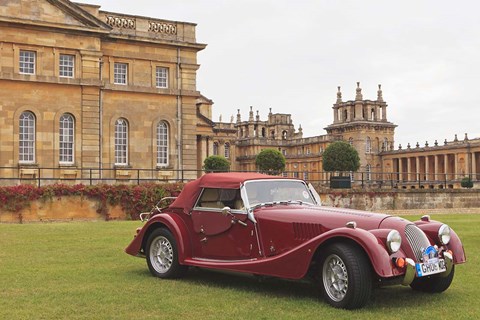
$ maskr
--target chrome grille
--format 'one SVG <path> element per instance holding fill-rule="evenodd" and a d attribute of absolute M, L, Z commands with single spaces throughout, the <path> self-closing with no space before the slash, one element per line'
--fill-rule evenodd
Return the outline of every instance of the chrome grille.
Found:
<path fill-rule="evenodd" d="M 422 257 L 423 250 L 430 246 L 430 243 L 427 237 L 422 230 L 413 224 L 408 224 L 405 228 L 405 233 L 408 241 L 415 255 L 417 262 L 421 261 Z"/>

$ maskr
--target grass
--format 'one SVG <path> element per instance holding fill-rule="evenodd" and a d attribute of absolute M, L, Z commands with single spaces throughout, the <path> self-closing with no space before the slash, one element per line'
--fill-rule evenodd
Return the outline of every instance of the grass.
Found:
<path fill-rule="evenodd" d="M 414 292 L 407 287 L 397 286 L 376 290 L 370 303 L 362 310 L 350 311 L 334 309 L 319 299 L 315 286 L 306 283 L 269 279 L 261 281 L 253 277 L 231 275 L 205 270 L 191 269 L 185 278 L 178 280 L 160 280 L 151 276 L 143 259 L 131 257 L 123 252 L 140 222 L 85 222 L 30 224 L 0 224 L 0 319 L 203 319 L 317 319 L 321 318 L 346 319 L 392 319 L 422 318 L 443 319 L 447 318 L 464 319 L 479 318 L 480 279 L 478 275 L 480 234 L 477 230 L 480 223 L 480 215 L 458 215 L 431 217 L 449 223 L 462 238 L 469 262 L 457 267 L 454 282 L 445 293 L 432 295 Z"/>

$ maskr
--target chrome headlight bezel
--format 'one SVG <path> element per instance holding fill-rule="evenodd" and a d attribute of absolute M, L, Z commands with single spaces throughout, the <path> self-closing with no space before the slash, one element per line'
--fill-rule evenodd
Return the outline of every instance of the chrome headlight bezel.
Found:
<path fill-rule="evenodd" d="M 402 242 L 402 239 L 400 233 L 396 230 L 394 229 L 389 232 L 387 236 L 386 245 L 390 253 L 395 253 L 400 250 Z"/>
<path fill-rule="evenodd" d="M 451 230 L 449 226 L 445 224 L 442 224 L 439 229 L 438 232 L 438 238 L 441 244 L 446 245 L 450 242 L 451 236 Z"/>

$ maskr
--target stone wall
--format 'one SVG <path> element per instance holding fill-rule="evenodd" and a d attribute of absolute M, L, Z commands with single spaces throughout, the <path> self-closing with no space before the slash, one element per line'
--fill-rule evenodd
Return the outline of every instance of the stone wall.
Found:
<path fill-rule="evenodd" d="M 23 209 L 18 212 L 0 211 L 0 223 L 12 223 L 35 222 L 69 221 L 80 220 L 124 220 L 128 217 L 123 211 L 120 206 L 111 206 L 107 204 L 106 214 L 102 214 L 98 213 L 100 207 L 100 203 L 85 197 L 75 196 L 56 198 L 44 201 L 40 200 L 32 201 L 29 207 Z"/>
<path fill-rule="evenodd" d="M 342 207 L 398 215 L 417 214 L 415 215 L 432 214 L 463 213 L 480 214 L 480 190 L 462 190 L 453 189 L 449 190 L 399 190 L 394 192 L 378 191 L 350 191 L 322 192 L 321 197 L 324 206 Z M 90 220 L 124 220 L 128 217 L 122 210 L 120 206 L 113 206 L 108 205 L 106 214 L 97 213 L 100 204 L 96 201 L 78 196 L 71 197 L 57 198 L 45 201 L 33 201 L 29 207 L 14 213 L 0 210 L 0 223 L 44 222 L 55 221 Z"/>
<path fill-rule="evenodd" d="M 401 215 L 408 214 L 428 214 L 451 213 L 480 213 L 480 190 L 474 189 L 469 190 L 461 189 L 455 189 L 433 190 L 408 190 L 386 191 L 327 191 L 321 194 L 323 205 L 328 206 L 343 207 L 355 209 Z"/>

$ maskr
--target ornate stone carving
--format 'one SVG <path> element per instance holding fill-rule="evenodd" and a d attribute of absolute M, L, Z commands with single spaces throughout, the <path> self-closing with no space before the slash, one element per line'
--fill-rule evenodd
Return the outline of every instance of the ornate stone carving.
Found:
<path fill-rule="evenodd" d="M 177 33 L 177 29 L 176 25 L 169 23 L 150 21 L 148 23 L 149 27 L 148 31 L 151 32 L 162 33 L 160 34 L 176 35 Z"/>
<path fill-rule="evenodd" d="M 134 18 L 116 17 L 118 16 L 107 15 L 106 18 L 106 22 L 109 26 L 117 28 L 131 29 L 135 30 L 136 28 L 136 21 Z"/>

